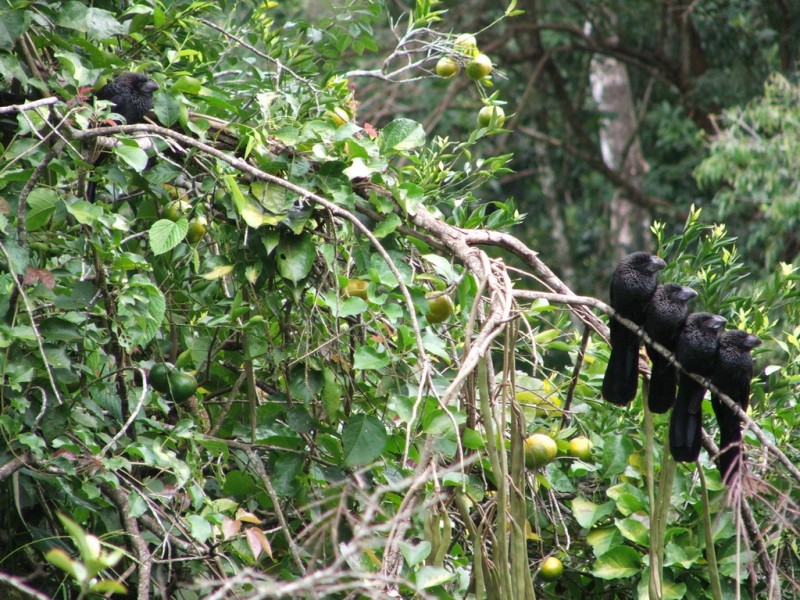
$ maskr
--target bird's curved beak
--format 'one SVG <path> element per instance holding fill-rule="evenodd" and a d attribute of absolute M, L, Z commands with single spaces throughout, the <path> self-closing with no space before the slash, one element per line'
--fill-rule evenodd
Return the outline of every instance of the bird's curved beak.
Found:
<path fill-rule="evenodd" d="M 762 344 L 762 340 L 754 335 L 751 334 L 746 337 L 745 344 L 748 349 L 752 349 L 757 347 Z"/>
<path fill-rule="evenodd" d="M 725 318 L 719 315 L 714 315 L 711 320 L 710 324 L 711 328 L 718 331 L 718 330 L 722 329 L 727 322 Z"/>
<path fill-rule="evenodd" d="M 652 272 L 656 272 L 666 267 L 666 262 L 662 259 L 656 256 L 651 256 L 650 261 L 650 268 Z"/>
<path fill-rule="evenodd" d="M 696 291 L 691 288 L 687 286 L 682 286 L 678 296 L 681 301 L 688 301 L 694 298 L 698 295 Z"/>

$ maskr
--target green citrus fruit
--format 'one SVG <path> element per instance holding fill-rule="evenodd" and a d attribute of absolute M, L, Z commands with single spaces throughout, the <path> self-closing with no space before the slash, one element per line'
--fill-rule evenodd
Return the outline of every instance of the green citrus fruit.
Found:
<path fill-rule="evenodd" d="M 426 315 L 428 322 L 434 324 L 446 321 L 454 312 L 454 306 L 453 302 L 449 296 L 445 294 L 428 298 L 428 305 L 429 309 Z"/>
<path fill-rule="evenodd" d="M 455 76 L 460 70 L 460 65 L 453 58 L 447 57 L 442 57 L 437 63 L 435 69 L 437 76 L 444 78 L 449 78 Z"/>
<path fill-rule="evenodd" d="M 169 203 L 163 210 L 163 217 L 171 221 L 175 222 L 184 216 L 185 209 L 190 206 L 187 202 L 176 200 Z"/>
<path fill-rule="evenodd" d="M 453 45 L 454 51 L 467 56 L 472 57 L 478 54 L 478 48 L 475 36 L 468 34 L 462 34 L 457 36 Z"/>
<path fill-rule="evenodd" d="M 170 363 L 160 362 L 153 366 L 150 371 L 150 383 L 154 389 L 162 393 L 168 393 L 170 388 L 169 377 L 174 368 Z"/>
<path fill-rule="evenodd" d="M 572 438 L 569 442 L 568 454 L 573 457 L 583 460 L 589 460 L 591 457 L 592 442 L 587 438 L 583 436 Z"/>
<path fill-rule="evenodd" d="M 351 297 L 358 297 L 367 300 L 368 296 L 368 288 L 369 282 L 364 280 L 356 279 L 348 279 L 346 286 L 342 291 L 342 295 L 346 298 Z"/>
<path fill-rule="evenodd" d="M 181 403 L 189 399 L 196 391 L 198 387 L 197 380 L 191 374 L 178 370 L 174 370 L 169 377 L 169 395 L 174 402 Z"/>
<path fill-rule="evenodd" d="M 496 127 L 502 127 L 505 119 L 505 114 L 502 107 L 494 105 L 487 105 L 480 109 L 477 120 L 479 127 L 489 127 L 490 125 Z"/>
<path fill-rule="evenodd" d="M 198 217 L 189 222 L 186 238 L 189 243 L 193 244 L 199 242 L 204 237 L 207 230 L 207 220 L 203 217 Z"/>
<path fill-rule="evenodd" d="M 489 57 L 485 54 L 479 53 L 467 64 L 466 69 L 467 76 L 474 81 L 477 81 L 485 78 L 492 72 L 493 66 Z"/>
<path fill-rule="evenodd" d="M 564 568 L 561 560 L 554 556 L 549 556 L 542 564 L 539 572 L 542 579 L 549 581 L 553 581 L 558 579 L 561 577 Z"/>
<path fill-rule="evenodd" d="M 553 460 L 557 456 L 558 450 L 556 442 L 546 434 L 536 433 L 528 437 L 524 442 L 525 463 L 527 467 L 535 469 L 542 467 Z"/>

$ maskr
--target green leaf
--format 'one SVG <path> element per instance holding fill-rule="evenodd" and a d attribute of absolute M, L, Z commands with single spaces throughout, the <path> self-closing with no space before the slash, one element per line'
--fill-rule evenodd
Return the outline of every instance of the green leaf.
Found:
<path fill-rule="evenodd" d="M 604 441 L 602 460 L 603 470 L 604 468 L 603 478 L 609 478 L 623 473 L 628 465 L 627 461 L 629 456 L 633 450 L 633 445 L 630 439 L 625 436 L 615 434 L 607 436 Z"/>
<path fill-rule="evenodd" d="M 24 32 L 27 28 L 30 20 L 30 12 L 17 9 L 18 10 L 6 10 L 0 11 L 0 48 L 4 48 L 9 49 L 13 47 L 16 41 Z"/>
<path fill-rule="evenodd" d="M 90 588 L 92 592 L 104 594 L 106 593 L 119 594 L 123 594 L 127 593 L 127 588 L 122 584 L 113 580 L 103 579 L 93 584 Z"/>
<path fill-rule="evenodd" d="M 376 370 L 381 369 L 388 365 L 390 361 L 386 353 L 367 346 L 361 346 L 356 351 L 354 355 L 354 361 L 353 368 L 357 370 Z"/>
<path fill-rule="evenodd" d="M 350 167 L 346 168 L 341 172 L 351 180 L 362 178 L 369 178 L 374 173 L 379 170 L 369 166 L 368 166 L 362 158 L 354 158 Z"/>
<path fill-rule="evenodd" d="M 96 8 L 89 8 L 86 17 L 86 29 L 90 39 L 105 39 L 120 35 L 127 33 L 127 27 L 115 19 L 113 13 L 108 11 Z"/>
<path fill-rule="evenodd" d="M 627 539 L 642 546 L 649 546 L 649 531 L 648 527 L 638 520 L 631 518 L 627 518 L 625 519 L 616 520 L 616 525 L 621 534 Z"/>
<path fill-rule="evenodd" d="M 185 218 L 181 218 L 174 222 L 167 219 L 161 219 L 155 222 L 151 227 L 149 231 L 149 244 L 155 255 L 161 255 L 176 247 L 186 236 L 188 229 L 188 222 Z"/>
<path fill-rule="evenodd" d="M 431 553 L 431 544 L 429 541 L 425 540 L 417 544 L 414 544 L 406 542 L 400 542 L 400 549 L 407 565 L 412 567 L 423 561 Z"/>
<path fill-rule="evenodd" d="M 79 224 L 86 225 L 91 225 L 102 216 L 103 212 L 101 207 L 83 200 L 79 200 L 67 205 L 67 210 L 76 220 Z"/>
<path fill-rule="evenodd" d="M 613 502 L 609 502 L 599 505 L 590 501 L 580 497 L 576 497 L 571 503 L 573 514 L 577 522 L 583 527 L 590 530 L 598 521 L 614 512 L 615 508 Z"/>
<path fill-rule="evenodd" d="M 310 271 L 316 256 L 316 248 L 311 234 L 305 234 L 298 236 L 284 236 L 276 249 L 278 269 L 283 277 L 294 283 L 301 281 L 307 276 Z"/>
<path fill-rule="evenodd" d="M 185 517 L 189 525 L 191 536 L 200 543 L 204 543 L 211 537 L 212 529 L 210 522 L 200 515 L 192 514 Z"/>
<path fill-rule="evenodd" d="M 641 572 L 641 558 L 638 552 L 634 549 L 628 546 L 618 546 L 618 547 L 608 551 L 596 560 L 592 572 L 595 577 L 608 580 L 632 577 Z"/>
<path fill-rule="evenodd" d="M 137 274 L 130 279 L 128 284 L 119 295 L 117 305 L 117 311 L 121 328 L 118 332 L 120 342 L 127 350 L 131 350 L 137 346 L 144 346 L 152 340 L 157 334 L 166 312 L 166 301 L 159 288 L 143 275 Z"/>
<path fill-rule="evenodd" d="M 198 94 L 202 87 L 202 83 L 197 78 L 185 75 L 181 75 L 171 86 L 171 90 L 191 94 Z"/>
<path fill-rule="evenodd" d="M 378 223 L 373 232 L 376 237 L 380 239 L 394 232 L 398 226 L 402 224 L 402 221 L 398 215 L 393 213 L 386 216 L 384 220 Z"/>
<path fill-rule="evenodd" d="M 426 566 L 422 566 L 415 575 L 416 584 L 419 589 L 427 589 L 433 587 L 440 586 L 454 579 L 456 574 L 442 567 Z"/>
<path fill-rule="evenodd" d="M 59 548 L 55 548 L 45 553 L 45 559 L 52 564 L 69 574 L 74 576 L 75 574 L 73 559 L 63 550 Z"/>
<path fill-rule="evenodd" d="M 45 188 L 37 188 L 32 191 L 27 198 L 28 211 L 26 215 L 26 229 L 29 231 L 35 231 L 46 225 L 54 211 L 57 202 L 59 198 L 57 193 L 53 190 Z"/>
<path fill-rule="evenodd" d="M 162 93 L 157 93 L 154 95 L 153 110 L 161 123 L 165 126 L 170 126 L 177 122 L 180 116 L 180 110 L 181 106 L 179 101 L 174 97 L 168 94 Z"/>
<path fill-rule="evenodd" d="M 422 146 L 425 142 L 425 134 L 424 130 L 420 124 L 412 120 L 404 118 L 399 118 L 388 124 L 381 132 L 381 152 L 385 154 L 392 150 L 399 152 L 407 151 Z"/>
<path fill-rule="evenodd" d="M 595 529 L 589 532 L 586 537 L 586 541 L 590 544 L 596 557 L 601 556 L 610 550 L 622 544 L 623 540 L 617 528 L 608 527 Z"/>
<path fill-rule="evenodd" d="M 645 509 L 648 504 L 643 491 L 627 483 L 621 483 L 608 488 L 607 495 L 616 502 L 617 508 L 623 515 L 630 515 L 636 513 Z"/>
<path fill-rule="evenodd" d="M 146 168 L 148 159 L 146 152 L 137 145 L 118 144 L 114 150 L 115 154 L 125 163 L 137 172 L 140 173 Z"/>
<path fill-rule="evenodd" d="M 380 456 L 384 449 L 388 439 L 383 423 L 373 415 L 358 414 L 352 417 L 345 426 L 342 433 L 342 440 L 344 456 L 345 466 L 355 466 L 368 464 Z"/>

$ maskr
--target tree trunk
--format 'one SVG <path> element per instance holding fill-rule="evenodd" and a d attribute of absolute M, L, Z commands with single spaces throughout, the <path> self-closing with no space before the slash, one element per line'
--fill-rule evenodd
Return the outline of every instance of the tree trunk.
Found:
<path fill-rule="evenodd" d="M 590 80 L 593 97 L 599 110 L 605 114 L 600 132 L 600 145 L 603 159 L 607 166 L 617 172 L 635 187 L 640 188 L 640 178 L 649 168 L 643 156 L 638 136 L 636 115 L 626 66 L 612 57 L 595 56 L 591 62 Z M 624 190 L 616 189 L 610 203 L 610 238 L 616 242 L 616 259 L 632 251 L 648 249 L 650 219 L 646 210 L 630 202 Z"/>

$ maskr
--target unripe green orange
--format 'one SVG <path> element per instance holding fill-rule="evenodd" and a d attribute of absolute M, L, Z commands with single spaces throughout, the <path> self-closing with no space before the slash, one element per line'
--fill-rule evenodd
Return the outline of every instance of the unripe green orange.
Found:
<path fill-rule="evenodd" d="M 563 573 L 563 564 L 561 560 L 554 556 L 549 556 L 541 565 L 539 574 L 541 578 L 547 581 L 553 581 L 559 579 Z"/>
<path fill-rule="evenodd" d="M 428 322 L 434 324 L 446 321 L 454 312 L 454 303 L 446 293 L 438 296 L 428 298 L 428 305 L 429 309 L 426 315 Z"/>
<path fill-rule="evenodd" d="M 502 127 L 505 119 L 505 114 L 502 107 L 495 105 L 487 105 L 480 109 L 477 120 L 479 127 L 488 127 L 492 125 L 495 127 Z"/>
<path fill-rule="evenodd" d="M 534 433 L 524 441 L 524 445 L 525 463 L 527 467 L 535 469 L 542 467 L 556 458 L 558 451 L 557 444 L 552 438 L 545 434 L 539 433 Z"/>
<path fill-rule="evenodd" d="M 441 57 L 437 63 L 435 69 L 437 76 L 444 78 L 449 78 L 455 76 L 460 70 L 460 66 L 457 61 L 450 57 Z"/>
<path fill-rule="evenodd" d="M 478 81 L 488 76 L 493 71 L 493 66 L 489 57 L 485 54 L 479 53 L 467 64 L 466 69 L 467 76 L 474 81 Z"/>
<path fill-rule="evenodd" d="M 583 460 L 589 460 L 591 457 L 592 442 L 587 438 L 583 436 L 579 436 L 570 440 L 569 445 L 568 454 L 573 457 Z"/>

